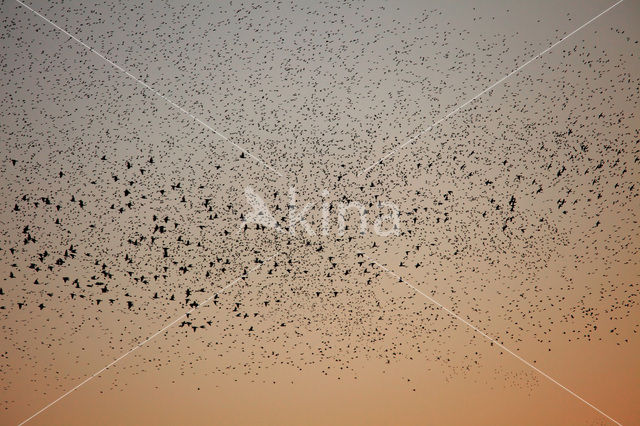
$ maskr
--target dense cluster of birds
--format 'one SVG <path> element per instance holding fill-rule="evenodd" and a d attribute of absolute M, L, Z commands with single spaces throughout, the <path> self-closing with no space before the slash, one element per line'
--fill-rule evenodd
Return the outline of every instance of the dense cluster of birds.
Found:
<path fill-rule="evenodd" d="M 362 175 L 363 169 L 554 41 L 557 33 L 531 43 L 520 34 L 501 33 L 491 16 L 475 9 L 465 23 L 450 22 L 446 12 L 436 9 L 404 17 L 398 7 L 365 3 L 308 5 L 272 1 L 243 5 L 117 5 L 100 11 L 78 10 L 64 3 L 43 6 L 43 14 L 184 108 L 284 174 L 282 178 L 18 5 L 2 11 L 2 48 L 3 100 L 1 177 L 0 314 L 3 341 L 0 368 L 3 395 L 9 395 L 20 372 L 30 368 L 29 381 L 54 376 L 57 393 L 100 367 L 86 364 L 81 352 L 92 347 L 106 364 L 178 317 L 179 321 L 148 344 L 153 350 L 135 352 L 118 377 L 152 366 L 160 370 L 170 360 L 188 372 L 197 362 L 209 362 L 210 374 L 228 374 L 268 382 L 271 367 L 319 368 L 327 375 L 359 374 L 352 366 L 362 360 L 421 359 L 454 375 L 467 373 L 490 353 L 464 325 L 398 282 L 407 279 L 505 345 L 516 348 L 529 339 L 550 349 L 554 340 L 604 340 L 623 346 L 638 333 L 640 146 L 636 110 L 638 99 L 637 41 L 606 22 L 571 39 Z M 299 205 L 317 203 L 308 220 L 319 231 L 321 191 L 327 189 L 333 221 L 337 203 L 363 202 L 371 220 L 388 213 L 378 203 L 391 201 L 400 208 L 398 236 L 360 235 L 358 216 L 349 216 L 345 233 L 306 235 L 299 226 L 295 236 L 243 221 L 249 211 L 243 189 L 251 185 L 285 229 L 291 208 L 287 188 L 296 187 Z M 525 373 L 507 381 L 536 383 L 539 378 Z M 388 274 L 368 259 L 375 258 L 403 279 Z M 14 396 L 5 396 L 2 406 L 10 410 Z"/>

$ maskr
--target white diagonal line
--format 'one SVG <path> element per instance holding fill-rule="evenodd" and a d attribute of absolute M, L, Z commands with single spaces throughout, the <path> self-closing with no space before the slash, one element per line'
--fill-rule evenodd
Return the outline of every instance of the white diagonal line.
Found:
<path fill-rule="evenodd" d="M 415 286 L 405 279 L 396 274 L 370 257 L 366 254 L 362 253 L 368 260 L 399 280 L 426 298 L 441 309 L 484 337 L 491 342 L 495 344 L 543 376 L 550 381 L 563 389 L 602 415 L 616 424 L 622 426 L 620 423 L 574 392 L 532 364 L 528 361 L 512 351 L 496 340 L 492 338 L 472 324 L 467 320 L 449 309 L 430 296 L 420 290 Z"/>
<path fill-rule="evenodd" d="M 153 88 L 129 72 L 106 57 L 98 51 L 92 48 L 72 34 L 68 32 L 25 3 L 20 0 L 14 0 L 18 3 L 51 25 L 64 34 L 72 39 L 85 48 L 99 57 L 119 71 L 123 73 L 148 90 L 165 101 L 181 113 L 186 115 L 209 130 L 215 133 L 221 138 L 245 154 L 258 162 L 281 177 L 285 177 L 283 174 L 262 160 L 245 149 L 245 148 L 230 140 L 223 134 L 199 118 Z"/>
<path fill-rule="evenodd" d="M 28 422 L 87 383 L 135 351 L 160 334 L 168 329 L 200 307 L 206 306 L 214 297 L 233 285 L 238 281 L 274 258 L 278 254 L 274 254 L 250 270 L 244 273 L 232 281 L 227 285 L 211 295 L 197 306 L 186 312 L 169 323 L 149 337 L 139 343 L 116 359 L 88 377 L 80 383 L 66 392 L 56 399 L 38 411 L 17 425 L 20 426 Z"/>
<path fill-rule="evenodd" d="M 435 127 L 486 93 L 490 91 L 503 82 L 520 71 L 528 65 L 548 52 L 558 45 L 563 42 L 624 1 L 620 0 L 577 28 L 573 31 L 544 50 L 539 53 L 511 72 L 477 94 L 473 97 L 457 107 L 446 115 L 438 120 L 397 147 L 377 161 L 359 173 L 358 176 L 364 175 L 376 166 L 393 155 L 408 144 L 414 141 L 423 134 Z"/>
<path fill-rule="evenodd" d="M 214 128 L 144 82 L 85 43 L 20 0 L 15 1 L 91 52 L 99 57 L 119 71 L 123 73 L 154 94 L 167 102 L 167 103 L 217 135 L 241 151 L 280 176 L 285 177 L 282 173 L 277 170 L 239 145 L 230 140 L 223 134 Z M 168 329 L 200 307 L 205 306 L 218 294 L 230 287 L 249 273 L 254 271 L 277 255 L 273 255 L 260 264 L 234 280 L 195 307 L 181 315 L 147 338 L 139 343 L 128 351 L 96 372 L 26 419 L 18 425 L 22 425 L 28 422 L 78 389 L 147 343 L 154 338 Z"/>

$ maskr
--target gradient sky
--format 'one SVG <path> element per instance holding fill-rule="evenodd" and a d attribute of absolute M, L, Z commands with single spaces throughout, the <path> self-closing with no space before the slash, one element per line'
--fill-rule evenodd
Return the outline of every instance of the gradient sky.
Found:
<path fill-rule="evenodd" d="M 76 1 L 28 2 L 2 1 L 0 191 L 0 334 L 0 424 L 44 424 L 564 424 L 640 424 L 639 257 L 640 157 L 638 108 L 640 3 L 626 0 L 592 21 L 615 2 L 592 1 L 488 2 L 161 2 L 92 4 Z M 242 223 L 250 209 L 244 193 L 248 186 L 262 197 L 278 223 L 287 226 L 289 188 L 296 188 L 298 207 L 315 202 L 307 218 L 318 235 L 294 235 Z M 359 218 L 352 213 L 344 236 L 337 235 L 337 205 L 348 200 L 366 205 L 369 227 L 365 236 L 358 233 Z M 384 211 L 377 202 L 392 202 L 400 210 L 400 234 L 377 236 L 370 226 Z M 332 203 L 329 235 L 320 234 L 321 203 Z M 588 22 L 586 26 L 547 52 L 548 48 Z"/>

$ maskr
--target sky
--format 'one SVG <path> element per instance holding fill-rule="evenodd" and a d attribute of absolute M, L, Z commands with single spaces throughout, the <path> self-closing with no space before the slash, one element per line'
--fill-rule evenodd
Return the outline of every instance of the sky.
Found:
<path fill-rule="evenodd" d="M 640 79 L 638 1 L 334 2 L 149 1 L 138 4 L 6 0 L 2 2 L 0 161 L 0 424 L 8 424 L 414 424 L 640 424 L 639 262 L 640 156 L 638 106 Z"/>

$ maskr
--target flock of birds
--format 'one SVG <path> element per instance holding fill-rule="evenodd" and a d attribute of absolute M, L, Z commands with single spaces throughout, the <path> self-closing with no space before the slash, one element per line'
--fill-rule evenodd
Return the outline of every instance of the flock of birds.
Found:
<path fill-rule="evenodd" d="M 0 313 L 3 342 L 0 364 L 4 411 L 17 402 L 11 392 L 20 378 L 43 384 L 53 397 L 100 367 L 80 355 L 89 346 L 107 363 L 188 311 L 176 324 L 149 343 L 153 350 L 136 352 L 117 375 L 135 374 L 150 363 L 159 370 L 171 359 L 187 372 L 198 362 L 215 359 L 211 372 L 269 381 L 271 367 L 320 368 L 329 376 L 358 375 L 356 364 L 364 360 L 422 359 L 455 375 L 467 374 L 489 354 L 462 324 L 415 294 L 367 259 L 376 259 L 511 348 L 529 339 L 551 348 L 553 341 L 602 340 L 625 346 L 638 332 L 638 213 L 640 205 L 640 138 L 635 110 L 638 102 L 637 41 L 607 22 L 596 25 L 614 47 L 606 50 L 591 30 L 570 40 L 361 176 L 364 168 L 555 40 L 551 38 L 529 43 L 519 35 L 500 33 L 494 20 L 474 9 L 472 20 L 481 27 L 458 27 L 438 8 L 402 18 L 390 5 L 307 5 L 269 1 L 249 5 L 114 5 L 111 10 L 85 12 L 60 3 L 43 7 L 43 14 L 204 121 L 287 176 L 279 177 L 26 10 L 6 6 L 2 11 L 3 62 L 2 151 L 2 210 L 0 236 Z M 371 216 L 386 214 L 377 203 L 394 202 L 400 209 L 399 236 L 359 235 L 357 216 L 349 217 L 345 235 L 285 235 L 267 227 L 242 224 L 248 209 L 243 191 L 248 185 L 262 195 L 279 223 L 286 224 L 289 209 L 288 186 L 296 186 L 298 203 L 315 202 L 324 188 L 331 203 L 363 202 Z M 320 223 L 318 208 L 309 214 L 313 227 Z M 536 382 L 539 378 L 524 375 L 508 380 Z M 578 272 L 595 277 L 589 282 L 576 278 Z"/>

